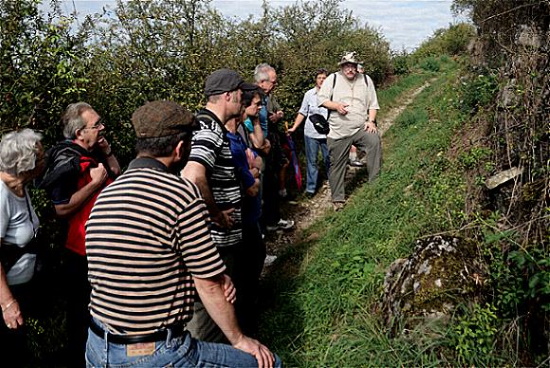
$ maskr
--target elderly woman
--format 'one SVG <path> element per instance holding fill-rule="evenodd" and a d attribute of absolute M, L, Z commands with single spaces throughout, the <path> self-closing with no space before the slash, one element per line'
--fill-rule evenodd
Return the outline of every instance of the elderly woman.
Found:
<path fill-rule="evenodd" d="M 11 132 L 3 136 L 0 142 L 0 301 L 4 325 L 0 324 L 3 349 L 10 356 L 16 359 L 15 363 L 19 365 L 26 355 L 19 355 L 25 350 L 25 339 L 23 328 L 28 301 L 32 296 L 31 283 L 34 273 L 36 255 L 30 244 L 39 226 L 39 222 L 31 203 L 27 189 L 25 185 L 42 173 L 45 166 L 44 157 L 44 151 L 41 142 L 41 135 L 29 129 L 16 132 Z M 11 357 L 2 356 L 3 363 Z M 5 345 L 10 345 L 9 351 Z"/>

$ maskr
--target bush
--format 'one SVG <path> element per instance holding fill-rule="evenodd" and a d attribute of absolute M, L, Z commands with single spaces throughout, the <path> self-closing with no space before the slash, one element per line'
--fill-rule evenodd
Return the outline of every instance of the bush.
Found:
<path fill-rule="evenodd" d="M 402 52 L 392 55 L 392 57 L 393 73 L 397 75 L 401 75 L 408 74 L 410 71 L 409 62 L 410 56 L 405 52 L 407 51 L 402 51 Z"/>
<path fill-rule="evenodd" d="M 486 71 L 486 72 L 478 74 L 474 76 L 462 78 L 462 100 L 461 111 L 472 114 L 476 112 L 481 108 L 490 104 L 495 98 L 498 91 L 498 88 L 496 76 L 490 71 Z"/>
<path fill-rule="evenodd" d="M 429 56 L 421 62 L 419 66 L 424 70 L 434 72 L 438 72 L 440 69 L 440 64 L 438 60 L 434 57 Z"/>
<path fill-rule="evenodd" d="M 427 57 L 434 56 L 439 56 L 443 54 L 447 54 L 452 56 L 466 53 L 468 45 L 475 35 L 475 30 L 471 25 L 463 23 L 451 25 L 446 29 L 440 29 L 435 31 L 433 36 L 421 44 L 419 48 L 412 54 L 415 60 L 420 60 Z"/>

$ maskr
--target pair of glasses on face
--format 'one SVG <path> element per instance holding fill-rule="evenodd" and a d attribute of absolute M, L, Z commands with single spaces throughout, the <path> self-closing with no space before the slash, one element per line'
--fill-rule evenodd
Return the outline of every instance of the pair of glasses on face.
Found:
<path fill-rule="evenodd" d="M 85 127 L 84 129 L 93 129 L 97 130 L 102 128 L 104 127 L 103 120 L 103 119 L 99 119 L 93 126 L 89 127 Z"/>

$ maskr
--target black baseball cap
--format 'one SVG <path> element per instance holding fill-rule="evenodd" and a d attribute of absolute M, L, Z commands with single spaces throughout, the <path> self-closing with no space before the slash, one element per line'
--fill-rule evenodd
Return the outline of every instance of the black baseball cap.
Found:
<path fill-rule="evenodd" d="M 229 69 L 218 69 L 208 76 L 205 82 L 205 88 L 204 92 L 207 97 L 240 89 L 243 91 L 252 91 L 258 88 L 255 84 L 245 83 L 241 76 L 236 71 Z"/>

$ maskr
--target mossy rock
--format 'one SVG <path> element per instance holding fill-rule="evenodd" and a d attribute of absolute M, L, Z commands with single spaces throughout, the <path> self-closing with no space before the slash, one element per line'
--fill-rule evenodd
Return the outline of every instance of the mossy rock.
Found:
<path fill-rule="evenodd" d="M 483 290 L 487 276 L 487 268 L 479 254 L 477 242 L 456 237 L 444 236 L 430 236 L 432 237 L 417 240 L 413 254 L 406 259 L 398 259 L 388 269 L 384 282 L 384 292 L 379 307 L 385 322 L 391 327 L 396 320 L 405 321 L 404 326 L 409 328 L 412 323 L 416 324 L 426 318 L 446 320 L 458 304 L 467 304 L 473 300 L 479 300 L 483 294 Z"/>

